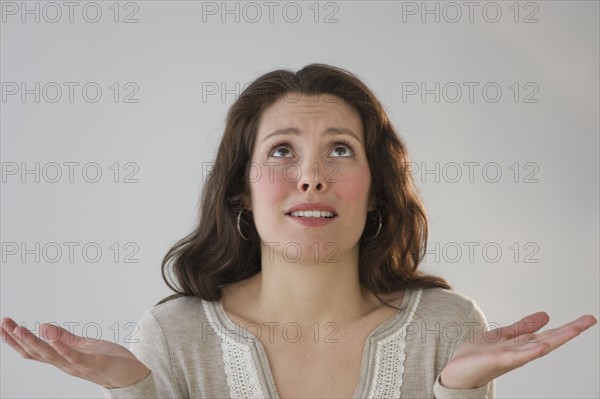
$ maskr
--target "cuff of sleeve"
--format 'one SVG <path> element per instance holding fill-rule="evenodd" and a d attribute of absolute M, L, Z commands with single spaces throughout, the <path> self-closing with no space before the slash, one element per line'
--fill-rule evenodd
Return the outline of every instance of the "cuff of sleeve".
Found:
<path fill-rule="evenodd" d="M 156 390 L 152 372 L 151 371 L 145 378 L 134 384 L 126 387 L 116 388 L 108 388 L 100 387 L 105 398 L 111 399 L 112 398 L 132 399 L 143 398 L 154 398 L 156 395 Z"/>
<path fill-rule="evenodd" d="M 435 381 L 434 388 L 434 395 L 436 399 L 460 399 L 458 398 L 472 399 L 487 398 L 488 392 L 489 384 L 484 385 L 484 386 L 472 389 L 451 389 L 443 386 L 440 381 L 440 376 L 438 376 Z"/>

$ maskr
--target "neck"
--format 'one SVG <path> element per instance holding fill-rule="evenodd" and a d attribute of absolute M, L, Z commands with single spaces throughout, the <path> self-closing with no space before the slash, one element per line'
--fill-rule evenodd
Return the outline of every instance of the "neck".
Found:
<path fill-rule="evenodd" d="M 295 322 L 305 325 L 333 322 L 340 323 L 355 320 L 377 308 L 380 304 L 376 297 L 360 285 L 358 273 L 358 246 L 348 253 L 335 255 L 337 262 L 316 262 L 312 259 L 302 260 L 293 263 L 282 257 L 273 256 L 269 259 L 268 251 L 262 251 L 262 271 L 255 276 L 257 308 L 265 319 L 284 322 Z"/>

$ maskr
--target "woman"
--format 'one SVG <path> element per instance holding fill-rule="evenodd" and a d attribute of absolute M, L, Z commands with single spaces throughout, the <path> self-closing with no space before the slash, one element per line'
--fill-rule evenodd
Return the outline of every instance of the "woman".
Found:
<path fill-rule="evenodd" d="M 251 84 L 231 107 L 214 167 L 204 189 L 198 227 L 170 250 L 163 261 L 163 278 L 176 293 L 150 309 L 141 318 L 136 343 L 128 350 L 108 341 L 89 342 L 53 325 L 43 325 L 40 333 L 48 342 L 34 340 L 33 335 L 8 318 L 3 320 L 3 338 L 24 357 L 53 364 L 66 372 L 101 385 L 106 397 L 414 397 L 494 397 L 494 378 L 548 353 L 596 323 L 593 316 L 584 316 L 560 328 L 534 334 L 549 321 L 544 312 L 533 314 L 510 326 L 487 332 L 484 314 L 472 300 L 452 291 L 444 279 L 423 274 L 417 269 L 426 249 L 427 227 L 424 211 L 409 172 L 406 150 L 377 99 L 361 81 L 344 70 L 314 63 L 295 73 L 281 70 L 268 73 Z"/>

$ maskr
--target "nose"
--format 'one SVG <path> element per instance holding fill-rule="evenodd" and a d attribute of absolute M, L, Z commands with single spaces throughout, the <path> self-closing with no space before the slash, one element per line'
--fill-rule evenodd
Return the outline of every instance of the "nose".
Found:
<path fill-rule="evenodd" d="M 308 183 L 303 183 L 300 189 L 302 192 L 315 191 L 319 192 L 322 191 L 323 187 L 323 184 L 319 182 L 319 183 L 314 184 L 312 185 Z"/>
<path fill-rule="evenodd" d="M 321 162 L 314 162 L 301 169 L 302 170 L 302 174 L 297 184 L 298 186 L 298 190 L 303 193 L 312 192 L 316 192 L 321 193 L 327 190 L 328 184 L 325 179 L 325 175 L 323 172 Z"/>

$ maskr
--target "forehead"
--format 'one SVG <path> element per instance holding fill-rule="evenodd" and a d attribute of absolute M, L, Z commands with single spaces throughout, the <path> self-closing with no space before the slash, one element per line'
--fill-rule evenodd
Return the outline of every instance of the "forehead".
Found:
<path fill-rule="evenodd" d="M 266 108 L 261 116 L 258 131 L 258 139 L 262 138 L 274 130 L 291 127 L 295 127 L 301 130 L 308 129 L 315 129 L 324 130 L 331 127 L 345 128 L 353 131 L 362 138 L 363 134 L 361 118 L 357 111 L 349 104 L 340 98 L 330 95 L 317 95 L 289 93 Z"/>

